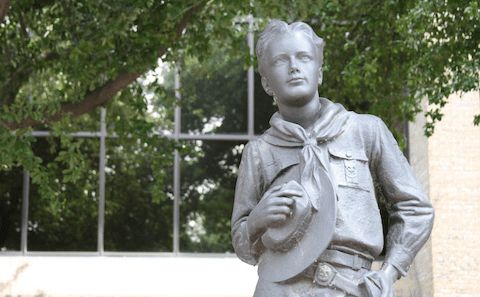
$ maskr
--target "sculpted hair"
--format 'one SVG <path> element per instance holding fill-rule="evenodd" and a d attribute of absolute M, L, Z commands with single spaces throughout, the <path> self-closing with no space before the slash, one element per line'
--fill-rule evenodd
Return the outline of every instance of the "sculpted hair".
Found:
<path fill-rule="evenodd" d="M 263 69 L 266 58 L 264 54 L 269 42 L 275 39 L 278 35 L 289 33 L 301 32 L 311 39 L 317 50 L 316 54 L 316 58 L 320 66 L 323 64 L 323 50 L 325 43 L 323 39 L 316 35 L 312 28 L 307 24 L 302 22 L 295 22 L 289 25 L 285 22 L 280 20 L 275 20 L 271 22 L 261 34 L 256 46 L 256 53 L 258 61 L 258 68 L 259 72 L 262 77 L 264 72 Z"/>

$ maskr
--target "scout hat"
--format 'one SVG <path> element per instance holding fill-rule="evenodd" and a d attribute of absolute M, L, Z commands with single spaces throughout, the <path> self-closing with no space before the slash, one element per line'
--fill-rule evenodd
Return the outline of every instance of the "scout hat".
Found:
<path fill-rule="evenodd" d="M 292 210 L 286 220 L 281 226 L 270 228 L 268 228 L 261 238 L 263 245 L 269 249 L 278 252 L 286 252 L 295 246 L 299 241 L 307 229 L 312 217 L 313 212 L 312 209 L 312 205 L 308 196 L 304 195 L 300 197 L 293 196 L 294 202 Z M 291 181 L 283 185 L 281 189 L 292 189 L 305 192 L 302 186 L 297 182 L 291 179 Z"/>
<path fill-rule="evenodd" d="M 316 172 L 322 191 L 321 193 L 316 193 L 317 197 L 310 197 L 303 199 L 296 199 L 291 218 L 288 218 L 286 223 L 280 227 L 270 228 L 266 231 L 262 237 L 262 242 L 268 249 L 260 256 L 258 272 L 259 276 L 266 281 L 277 282 L 285 281 L 298 275 L 318 259 L 328 246 L 332 238 L 335 227 L 337 208 L 335 193 L 332 183 L 326 172 L 321 170 Z M 291 182 L 284 186 L 296 187 L 301 185 L 295 182 L 296 185 Z M 317 209 L 313 208 L 311 202 L 314 198 L 317 203 Z M 312 196 L 312 192 L 308 194 Z"/>

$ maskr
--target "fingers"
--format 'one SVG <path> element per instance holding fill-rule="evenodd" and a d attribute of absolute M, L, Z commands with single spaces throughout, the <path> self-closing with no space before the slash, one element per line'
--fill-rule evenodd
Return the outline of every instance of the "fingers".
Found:
<path fill-rule="evenodd" d="M 272 197 L 269 197 L 268 204 L 272 206 L 287 206 L 290 208 L 292 207 L 294 203 L 294 199 L 293 199 L 290 197 L 286 197 L 282 196 L 278 197 L 274 196 L 270 196 Z"/>
<path fill-rule="evenodd" d="M 298 190 L 293 189 L 289 189 L 281 188 L 283 189 L 278 189 L 278 190 L 271 193 L 270 194 L 268 197 L 268 199 L 284 197 L 285 198 L 291 198 L 289 199 L 296 197 L 301 197 L 303 194 L 303 192 Z"/>
<path fill-rule="evenodd" d="M 285 215 L 285 216 L 290 214 L 291 210 L 292 209 L 288 206 L 282 205 L 274 205 L 269 208 L 269 214 L 278 215 Z"/>
<path fill-rule="evenodd" d="M 297 197 L 301 197 L 303 194 L 303 192 L 299 190 L 291 189 L 283 189 L 281 190 L 276 192 L 275 194 L 279 196 L 288 197 L 292 197 L 296 196 Z"/>
<path fill-rule="evenodd" d="M 277 215 L 272 215 L 268 218 L 270 218 L 269 223 L 269 227 L 273 227 L 280 226 L 285 222 L 288 216 L 283 214 L 275 214 Z"/>
<path fill-rule="evenodd" d="M 303 188 L 292 183 L 288 184 L 285 184 L 271 188 L 266 192 L 258 205 L 254 209 L 257 226 L 263 227 L 276 225 L 286 221 L 287 218 L 291 217 L 295 202 L 295 198 L 304 196 Z"/>
<path fill-rule="evenodd" d="M 274 226 L 284 222 L 290 217 L 292 212 L 293 206 L 293 198 L 276 198 L 271 201 L 272 202 L 267 208 L 265 215 L 267 221 L 267 225 Z"/>

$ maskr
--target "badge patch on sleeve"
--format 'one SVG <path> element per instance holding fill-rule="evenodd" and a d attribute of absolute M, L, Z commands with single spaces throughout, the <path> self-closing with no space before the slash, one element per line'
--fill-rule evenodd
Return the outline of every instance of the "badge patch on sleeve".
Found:
<path fill-rule="evenodd" d="M 345 170 L 345 176 L 347 185 L 358 185 L 358 178 L 357 171 L 356 160 L 344 160 Z"/>

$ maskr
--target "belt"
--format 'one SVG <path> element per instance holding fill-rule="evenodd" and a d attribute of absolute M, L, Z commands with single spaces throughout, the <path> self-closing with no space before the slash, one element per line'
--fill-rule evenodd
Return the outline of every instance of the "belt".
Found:
<path fill-rule="evenodd" d="M 344 277 L 331 265 L 327 263 L 321 262 L 316 266 L 313 276 L 313 282 L 325 287 L 331 287 L 336 290 L 338 289 L 345 292 L 349 295 L 356 296 L 356 297 L 365 296 L 365 289 L 363 285 L 363 279 L 360 279 L 358 282 L 350 280 Z"/>
<path fill-rule="evenodd" d="M 348 279 L 342 276 L 330 263 L 347 267 L 356 270 L 363 268 L 369 270 L 372 264 L 372 261 L 362 258 L 358 255 L 352 255 L 342 252 L 334 250 L 326 250 L 319 258 L 318 260 L 304 271 L 304 274 L 313 280 L 313 282 L 326 287 L 332 287 L 336 289 L 339 289 L 353 296 L 362 296 L 365 290 L 364 288 L 362 279 L 357 282 Z"/>
<path fill-rule="evenodd" d="M 351 268 L 355 270 L 359 270 L 362 268 L 370 271 L 372 265 L 372 261 L 367 259 L 363 258 L 357 254 L 353 255 L 335 250 L 326 249 L 321 255 L 317 261 L 330 263 L 340 265 Z"/>

